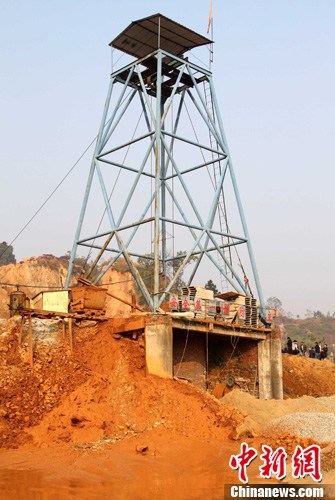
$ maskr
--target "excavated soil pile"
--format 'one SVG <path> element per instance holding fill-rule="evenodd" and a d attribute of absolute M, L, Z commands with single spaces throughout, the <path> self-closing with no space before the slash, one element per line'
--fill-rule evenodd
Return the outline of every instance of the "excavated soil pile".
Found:
<path fill-rule="evenodd" d="M 129 338 L 114 338 L 108 321 L 91 328 L 75 328 L 75 348 L 72 356 L 66 346 L 39 345 L 34 354 L 34 369 L 30 368 L 25 347 L 18 349 L 18 323 L 11 319 L 11 327 L 0 336 L 1 389 L 0 394 L 1 419 L 0 424 L 0 438 L 2 447 L 16 447 L 29 440 L 33 444 L 39 446 L 68 442 L 81 446 L 92 446 L 86 443 L 114 442 L 136 436 L 152 429 L 167 431 L 178 435 L 205 438 L 225 438 L 241 417 L 231 405 L 222 405 L 213 397 L 187 383 L 173 380 L 165 380 L 145 375 L 145 363 L 143 342 Z"/>
<path fill-rule="evenodd" d="M 283 354 L 283 385 L 285 398 L 297 398 L 305 395 L 317 397 L 322 396 L 330 396 L 335 394 L 335 364 L 327 360 L 323 360 L 311 359 L 306 357 Z"/>
<path fill-rule="evenodd" d="M 19 350 L 18 343 L 19 321 L 13 317 L 6 325 L 2 324 L 0 332 L 0 447 L 16 447 L 30 439 L 26 431 L 32 426 L 40 422 L 46 413 L 59 404 L 61 397 L 68 395 L 78 386 L 86 380 L 89 374 L 89 370 L 83 366 L 77 356 L 70 357 L 68 348 L 64 346 L 55 349 L 50 346 L 40 344 L 35 356 L 33 370 L 29 367 L 27 348 L 26 344 Z"/>

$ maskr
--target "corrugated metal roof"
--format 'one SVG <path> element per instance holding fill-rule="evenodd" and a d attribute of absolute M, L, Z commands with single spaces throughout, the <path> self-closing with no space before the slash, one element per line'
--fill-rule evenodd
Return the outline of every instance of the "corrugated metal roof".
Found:
<path fill-rule="evenodd" d="M 137 58 L 143 57 L 160 48 L 176 56 L 180 56 L 190 49 L 211 43 L 211 40 L 199 34 L 160 14 L 156 14 L 133 22 L 114 39 L 109 45 Z"/>

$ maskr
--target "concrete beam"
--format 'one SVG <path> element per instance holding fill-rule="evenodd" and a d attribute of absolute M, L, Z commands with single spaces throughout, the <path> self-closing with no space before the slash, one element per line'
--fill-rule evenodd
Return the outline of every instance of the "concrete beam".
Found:
<path fill-rule="evenodd" d="M 221 324 L 215 322 L 193 321 L 186 319 L 176 318 L 172 318 L 172 324 L 173 328 L 189 331 L 200 332 L 205 333 L 209 331 L 218 335 L 233 336 L 252 339 L 257 340 L 262 340 L 266 339 L 268 334 L 261 331 L 254 331 L 257 329 L 250 330 L 246 328 L 245 329 L 228 327 Z"/>
<path fill-rule="evenodd" d="M 116 317 L 111 320 L 112 326 L 112 333 L 124 333 L 132 331 L 143 330 L 145 326 L 145 316 L 136 316 L 135 315 L 128 317 Z"/>

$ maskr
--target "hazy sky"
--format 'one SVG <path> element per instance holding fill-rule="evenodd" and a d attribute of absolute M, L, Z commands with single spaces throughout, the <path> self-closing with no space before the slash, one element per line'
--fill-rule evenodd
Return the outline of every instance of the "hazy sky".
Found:
<path fill-rule="evenodd" d="M 216 89 L 256 258 L 265 298 L 275 295 L 280 298 L 285 309 L 301 315 L 308 309 L 334 312 L 335 250 L 334 214 L 335 156 L 334 150 L 335 84 L 334 52 L 335 46 L 335 2 L 331 0 L 213 0 L 215 52 L 214 73 Z M 0 241 L 11 241 L 65 175 L 97 133 L 111 69 L 110 41 L 132 21 L 159 12 L 206 36 L 210 0 L 160 1 L 66 0 L 0 0 L 0 94 L 1 102 L 0 125 L 0 165 L 1 173 L 0 196 Z M 34 221 L 13 244 L 17 259 L 47 253 L 61 255 L 71 248 L 90 161 L 90 152 Z"/>

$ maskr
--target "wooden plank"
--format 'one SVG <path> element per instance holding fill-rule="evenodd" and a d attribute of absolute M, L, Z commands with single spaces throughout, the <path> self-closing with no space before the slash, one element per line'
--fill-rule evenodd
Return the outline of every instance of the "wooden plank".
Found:
<path fill-rule="evenodd" d="M 103 321 L 110 318 L 103 316 L 101 317 L 93 315 L 92 312 L 86 314 L 84 309 L 81 314 L 77 313 L 69 313 L 50 311 L 43 310 L 37 309 L 29 309 L 25 308 L 18 311 L 21 316 L 27 316 L 31 315 L 33 317 L 38 317 L 47 319 L 58 318 L 67 318 L 80 319 L 78 320 L 85 319 L 92 319 L 98 321 Z"/>
<path fill-rule="evenodd" d="M 20 328 L 19 333 L 19 347 L 23 346 L 22 345 L 23 332 L 24 318 L 25 317 L 21 316 Z"/>
<path fill-rule="evenodd" d="M 64 319 L 62 321 L 62 338 L 63 342 L 65 342 L 66 336 L 66 325 Z"/>
<path fill-rule="evenodd" d="M 124 333 L 136 330 L 143 330 L 145 326 L 145 316 L 134 316 L 136 317 L 120 318 L 114 318 L 111 323 L 112 323 L 112 332 L 115 333 Z"/>
<path fill-rule="evenodd" d="M 73 333 L 72 322 L 72 318 L 69 318 L 68 322 L 69 332 L 69 340 L 70 350 L 72 354 L 73 352 Z"/>
<path fill-rule="evenodd" d="M 30 314 L 29 319 L 29 325 L 28 336 L 29 354 L 29 360 L 31 368 L 33 368 L 33 342 L 32 323 L 32 319 Z"/>

